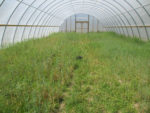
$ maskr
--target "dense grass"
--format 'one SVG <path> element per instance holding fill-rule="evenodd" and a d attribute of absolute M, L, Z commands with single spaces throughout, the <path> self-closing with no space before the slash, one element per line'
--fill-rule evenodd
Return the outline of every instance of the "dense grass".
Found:
<path fill-rule="evenodd" d="M 117 35 L 113 33 L 92 33 L 86 34 L 66 33 L 68 34 L 58 33 L 42 39 L 32 40 L 25 42 L 19 43 L 11 47 L 1 50 L 0 51 L 0 113 L 149 113 L 150 111 L 150 43 Z"/>

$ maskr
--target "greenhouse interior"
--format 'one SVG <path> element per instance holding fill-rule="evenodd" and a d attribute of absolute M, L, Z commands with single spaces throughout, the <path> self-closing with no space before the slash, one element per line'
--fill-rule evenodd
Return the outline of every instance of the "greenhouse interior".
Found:
<path fill-rule="evenodd" d="M 150 30 L 150 0 L 0 0 L 0 113 L 150 113 Z"/>

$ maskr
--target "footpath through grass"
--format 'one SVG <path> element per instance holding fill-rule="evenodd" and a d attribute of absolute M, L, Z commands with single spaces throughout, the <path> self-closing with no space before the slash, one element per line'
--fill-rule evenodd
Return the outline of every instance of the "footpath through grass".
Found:
<path fill-rule="evenodd" d="M 143 42 L 136 39 L 131 39 L 111 33 L 94 33 L 84 34 L 68 33 L 66 34 L 62 33 L 58 33 L 42 39 L 32 40 L 20 43 L 6 49 L 0 50 L 0 113 L 149 113 L 150 111 L 150 43 Z"/>

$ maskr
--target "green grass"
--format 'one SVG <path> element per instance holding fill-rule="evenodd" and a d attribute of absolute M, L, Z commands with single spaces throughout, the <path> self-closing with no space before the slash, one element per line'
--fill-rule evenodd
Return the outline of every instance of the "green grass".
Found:
<path fill-rule="evenodd" d="M 66 33 L 57 33 L 59 34 L 54 34 L 46 38 L 33 40 L 28 41 L 16 44 L 14 46 L 0 50 L 0 113 L 149 113 L 150 111 L 150 42 L 143 42 L 137 39 L 133 39 L 112 33 L 92 33 L 86 34 Z M 76 58 L 80 56 L 81 58 Z"/>

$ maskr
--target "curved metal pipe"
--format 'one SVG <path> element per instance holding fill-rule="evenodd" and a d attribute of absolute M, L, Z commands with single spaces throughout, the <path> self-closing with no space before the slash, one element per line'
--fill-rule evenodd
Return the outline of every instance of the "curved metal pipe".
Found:
<path fill-rule="evenodd" d="M 126 11 L 129 16 L 130 14 L 131 19 L 132 19 L 135 25 L 137 25 L 137 24 L 134 18 L 133 17 L 127 10 L 124 6 L 115 0 L 112 0 L 116 2 L 116 4 L 117 4 Z M 140 31 L 139 33 L 139 28 L 137 28 L 139 36 L 139 38 L 141 38 Z M 127 20 L 129 21 L 128 18 Z M 121 11 L 120 12 L 121 14 Z M 124 15 L 124 14 L 123 13 L 123 15 Z M 130 25 L 131 25 L 131 24 L 130 23 Z"/>
<path fill-rule="evenodd" d="M 6 23 L 7 24 L 10 22 L 11 18 L 15 12 L 22 2 L 24 0 L 20 1 L 11 14 Z M 2 36 L 1 45 L 3 48 L 3 42 L 5 34 L 7 27 L 8 26 L 5 26 L 4 31 Z"/>
<path fill-rule="evenodd" d="M 138 10 L 135 10 L 133 6 L 130 4 L 129 3 L 127 0 L 123 0 L 135 11 L 136 14 L 139 18 L 143 25 L 145 26 L 144 20 L 142 19 L 140 15 L 137 11 Z M 147 37 L 148 41 L 149 40 L 148 31 L 146 28 L 147 27 L 144 27 Z M 142 5 L 138 2 L 136 3 L 139 3 L 140 7 Z M 142 38 L 142 37 L 141 36 L 141 38 Z"/>

